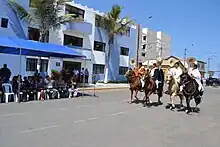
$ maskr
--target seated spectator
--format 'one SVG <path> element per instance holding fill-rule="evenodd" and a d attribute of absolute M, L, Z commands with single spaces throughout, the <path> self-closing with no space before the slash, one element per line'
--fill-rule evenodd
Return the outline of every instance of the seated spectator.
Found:
<path fill-rule="evenodd" d="M 44 80 L 45 84 L 46 92 L 50 98 L 55 99 L 53 98 L 58 98 L 58 91 L 59 90 L 55 89 L 56 85 L 55 81 L 52 79 L 51 78 L 51 77 L 47 75 L 45 81 Z"/>
<path fill-rule="evenodd" d="M 45 91 L 44 93 L 45 88 L 44 85 L 45 87 L 44 82 L 42 77 L 39 77 L 39 79 L 37 83 L 37 89 L 39 93 L 40 91 L 40 100 L 44 100 L 45 98 Z"/>
<path fill-rule="evenodd" d="M 74 81 L 74 77 L 71 78 L 71 83 L 69 85 L 69 98 L 78 96 L 78 90 L 76 86 L 76 82 Z"/>
<path fill-rule="evenodd" d="M 60 97 L 65 98 L 66 98 L 70 95 L 69 94 L 68 90 L 67 85 L 62 77 L 59 77 L 57 81 L 56 82 L 57 84 L 56 85 L 60 95 Z"/>

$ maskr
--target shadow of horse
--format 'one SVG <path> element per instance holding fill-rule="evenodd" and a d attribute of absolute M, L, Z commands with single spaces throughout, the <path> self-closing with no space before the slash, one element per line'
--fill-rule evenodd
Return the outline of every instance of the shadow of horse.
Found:
<path fill-rule="evenodd" d="M 187 107 L 185 106 L 180 105 L 182 104 L 175 104 L 175 108 L 177 108 L 177 111 L 175 112 L 185 112 L 187 109 Z M 195 107 L 191 107 L 192 111 L 192 112 L 197 113 L 201 112 L 200 111 L 200 108 Z M 164 107 L 167 109 L 171 109 L 169 108 L 173 105 L 171 103 L 167 103 L 169 104 Z M 172 111 L 174 111 L 173 109 Z"/>
<path fill-rule="evenodd" d="M 149 108 L 150 107 L 157 107 L 163 105 L 163 103 L 157 102 L 150 102 L 152 103 L 148 103 L 145 105 Z M 135 100 L 131 102 L 134 104 L 143 104 L 141 105 L 145 104 L 145 100 Z"/>

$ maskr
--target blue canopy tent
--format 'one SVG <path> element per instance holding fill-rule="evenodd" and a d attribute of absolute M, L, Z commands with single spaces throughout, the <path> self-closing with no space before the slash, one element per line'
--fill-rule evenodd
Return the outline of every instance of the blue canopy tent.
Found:
<path fill-rule="evenodd" d="M 52 44 L 46 43 L 36 42 L 38 41 L 27 40 L 9 37 L 0 37 L 0 53 L 12 54 L 19 55 L 40 56 L 38 57 L 51 57 L 70 58 L 78 58 L 85 59 L 86 57 L 75 51 L 73 49 L 66 46 Z"/>
<path fill-rule="evenodd" d="M 81 59 L 87 61 L 86 56 L 82 55 L 81 54 L 66 46 L 52 44 L 46 43 L 36 42 L 38 41 L 26 40 L 17 38 L 9 37 L 0 37 L 0 53 L 19 55 L 20 55 L 20 73 L 18 74 L 21 74 L 21 55 L 32 56 L 47 57 L 51 57 L 70 58 L 74 58 Z M 20 86 L 20 81 L 19 84 Z"/>

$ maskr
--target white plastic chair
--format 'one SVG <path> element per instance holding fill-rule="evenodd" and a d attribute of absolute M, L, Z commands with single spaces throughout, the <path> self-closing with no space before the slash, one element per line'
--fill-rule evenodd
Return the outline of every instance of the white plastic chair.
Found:
<path fill-rule="evenodd" d="M 13 92 L 12 87 L 12 85 L 8 83 L 3 83 L 5 84 L 2 84 L 5 101 L 5 103 L 8 103 L 9 101 L 9 96 L 12 95 L 13 95 L 13 97 L 17 99 L 17 98 Z"/>

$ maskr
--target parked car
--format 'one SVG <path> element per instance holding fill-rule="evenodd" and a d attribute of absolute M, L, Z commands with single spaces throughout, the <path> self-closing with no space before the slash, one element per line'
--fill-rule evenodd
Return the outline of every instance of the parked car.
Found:
<path fill-rule="evenodd" d="M 220 86 L 220 80 L 216 78 L 207 78 L 206 81 L 206 86 Z"/>

